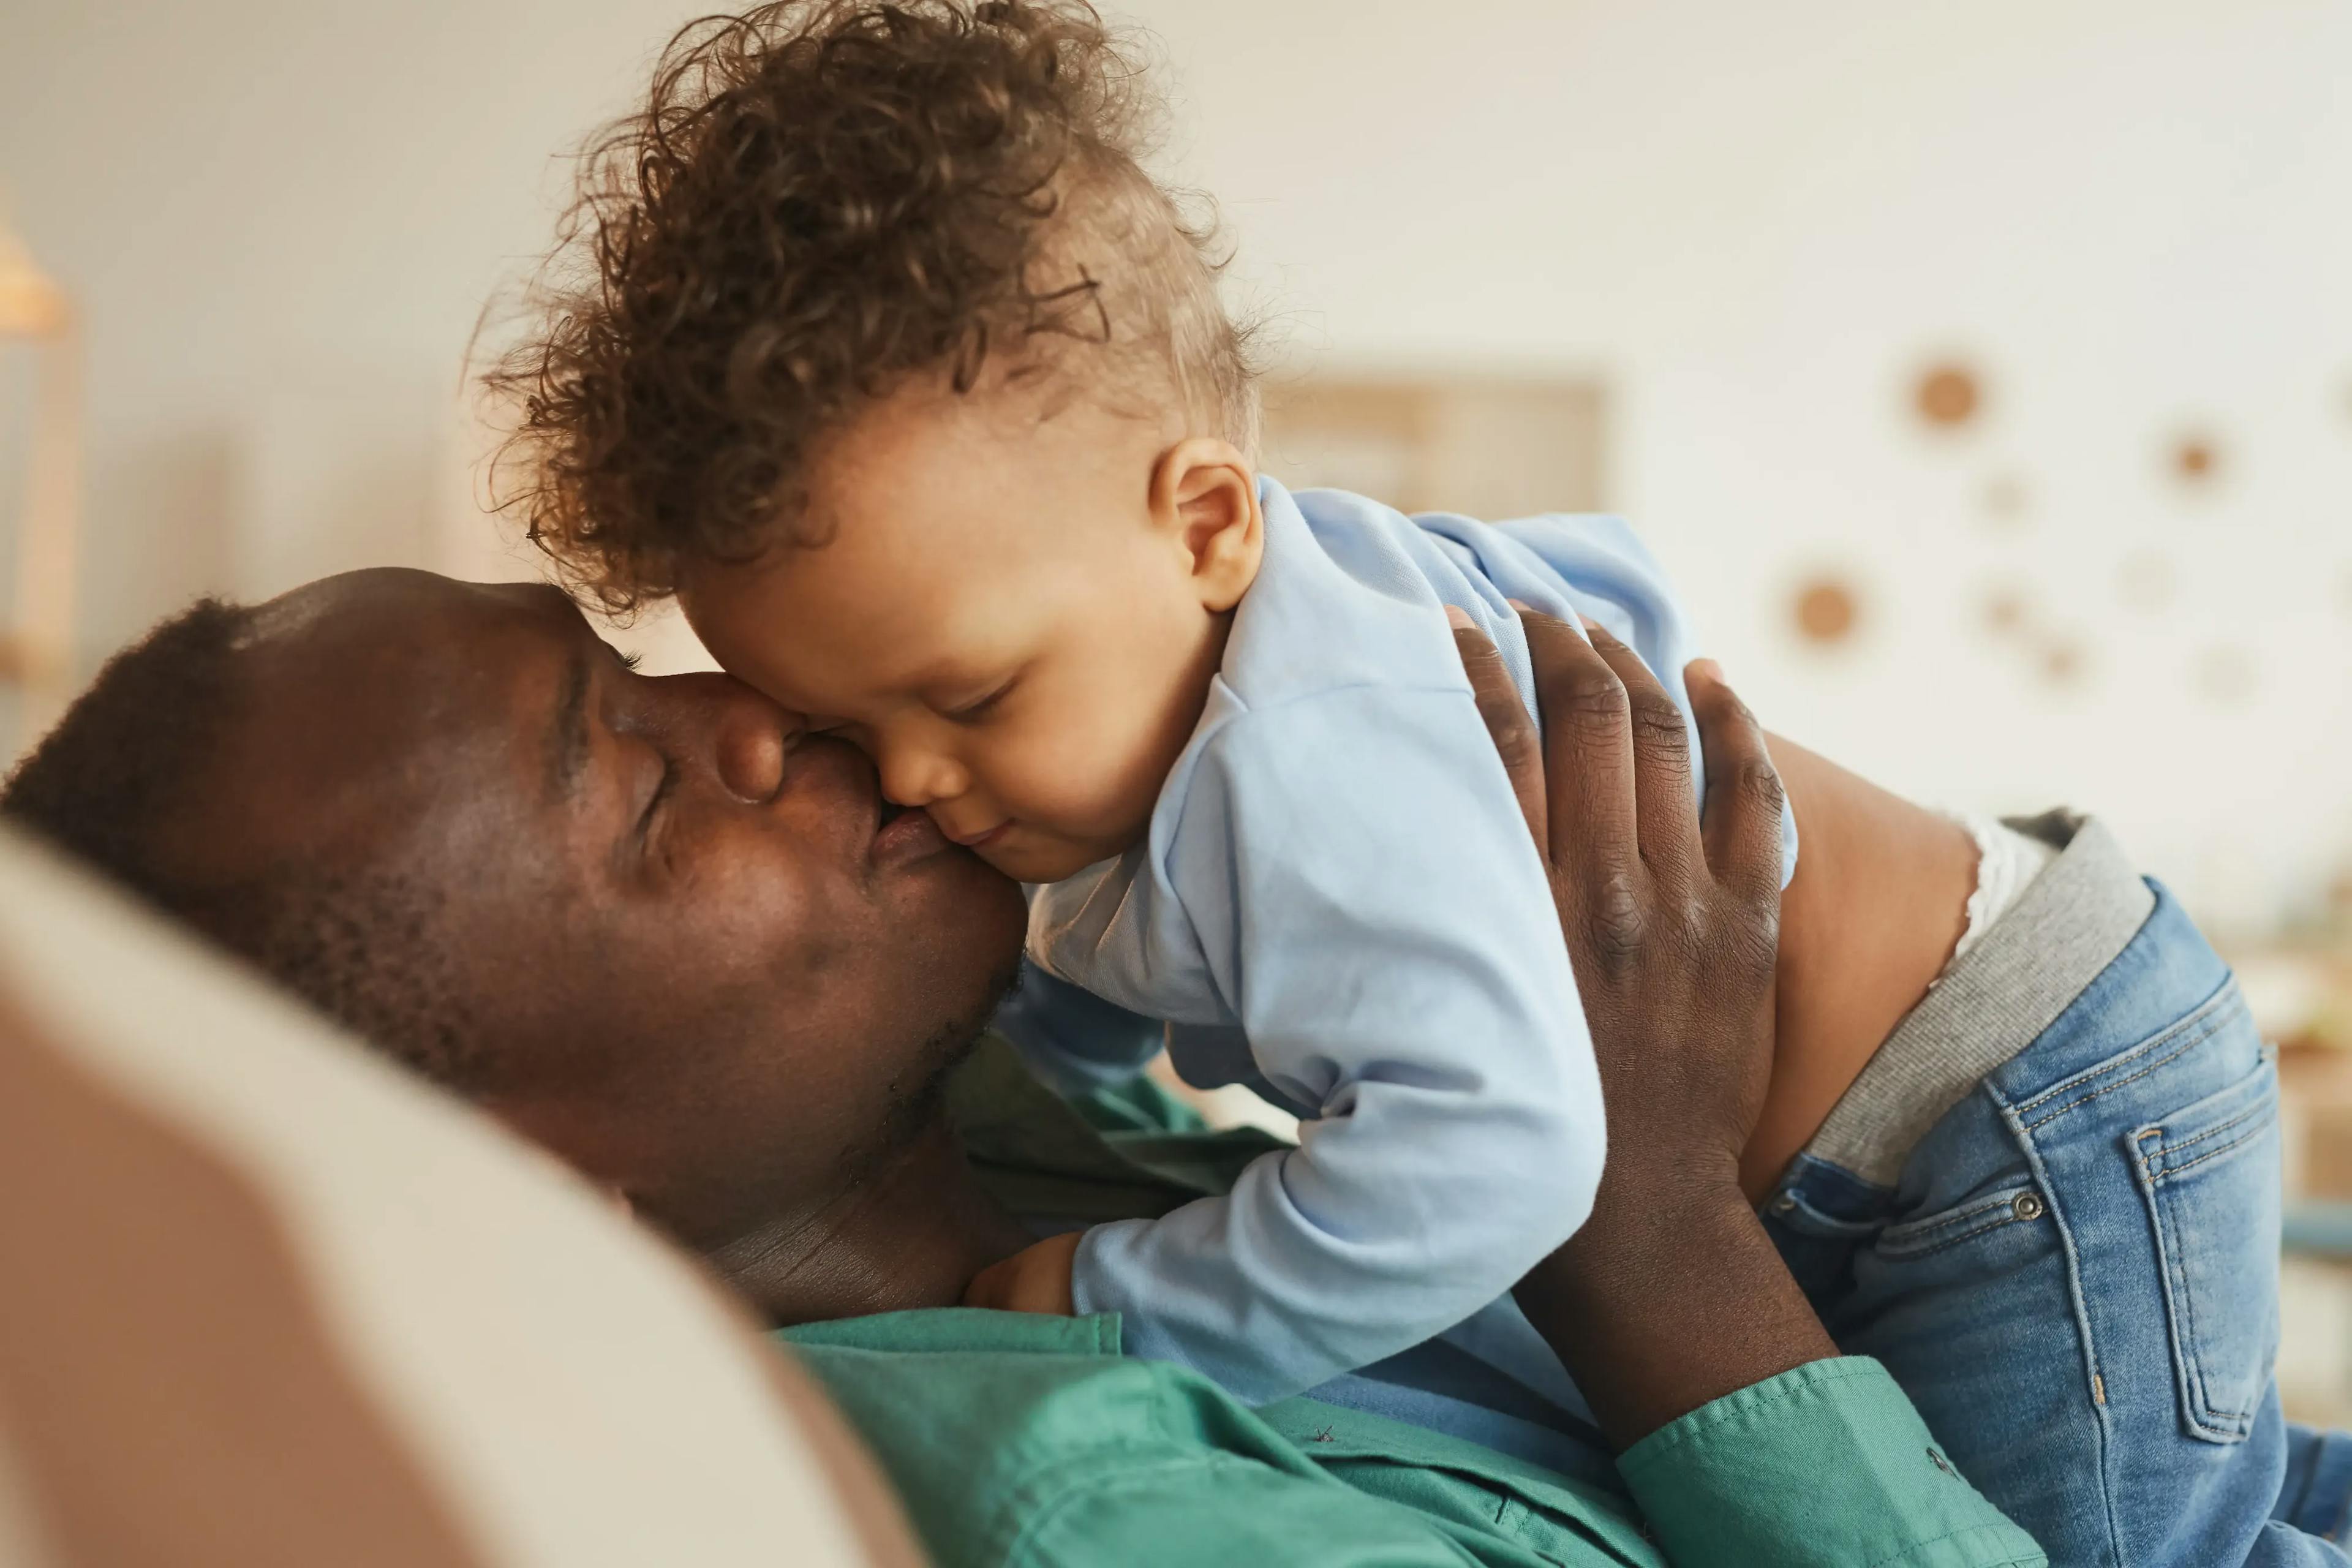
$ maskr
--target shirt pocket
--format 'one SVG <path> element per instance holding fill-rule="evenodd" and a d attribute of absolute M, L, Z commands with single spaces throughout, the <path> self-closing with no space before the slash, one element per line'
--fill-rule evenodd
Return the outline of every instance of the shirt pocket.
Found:
<path fill-rule="evenodd" d="M 2128 1134 L 2127 1150 L 2153 1226 L 2183 1428 L 2193 1437 L 2223 1444 L 2243 1441 L 2268 1393 L 2277 1348 L 2281 1161 L 2276 1070 L 2267 1059 L 2237 1083 Z"/>

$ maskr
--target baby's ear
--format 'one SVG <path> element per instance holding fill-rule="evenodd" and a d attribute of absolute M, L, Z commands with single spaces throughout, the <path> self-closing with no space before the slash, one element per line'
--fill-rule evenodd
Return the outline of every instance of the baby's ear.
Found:
<path fill-rule="evenodd" d="M 1181 544 L 1203 607 L 1219 613 L 1232 609 L 1255 580 L 1263 552 L 1263 526 L 1254 470 L 1240 452 L 1229 443 L 1214 437 L 1191 437 L 1163 453 L 1153 478 L 1151 500 L 1155 520 L 1170 530 Z"/>

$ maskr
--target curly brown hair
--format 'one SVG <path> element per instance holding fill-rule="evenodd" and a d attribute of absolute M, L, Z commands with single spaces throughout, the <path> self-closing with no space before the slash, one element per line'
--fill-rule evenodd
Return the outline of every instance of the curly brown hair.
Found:
<path fill-rule="evenodd" d="M 824 434 L 911 375 L 944 373 L 965 394 L 992 355 L 1066 359 L 1078 344 L 1131 387 L 1137 376 L 1247 451 L 1255 444 L 1256 398 L 1247 336 L 1218 300 L 1213 226 L 1140 168 L 1154 110 L 1131 54 L 1082 0 L 792 0 L 688 26 L 663 53 L 646 102 L 589 145 L 577 198 L 534 295 L 536 327 L 485 379 L 515 417 L 493 476 L 500 510 L 520 515 L 568 584 L 615 612 L 671 594 L 689 563 L 752 559 L 777 546 L 818 543 L 803 514 L 807 459 Z"/>

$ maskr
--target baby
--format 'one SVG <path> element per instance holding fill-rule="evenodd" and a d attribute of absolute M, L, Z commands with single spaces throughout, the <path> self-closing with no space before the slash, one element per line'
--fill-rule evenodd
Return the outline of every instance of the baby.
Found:
<path fill-rule="evenodd" d="M 612 138 L 588 197 L 599 271 L 503 373 L 525 393 L 534 537 L 614 607 L 673 593 L 725 668 L 871 753 L 885 793 L 1034 891 L 1030 978 L 1002 1021 L 1044 1073 L 1068 1087 L 1130 1076 L 1163 1046 L 1190 1083 L 1244 1083 L 1303 1118 L 1298 1146 L 1259 1158 L 1227 1195 L 1043 1242 L 974 1284 L 975 1302 L 1118 1315 L 1129 1352 L 1184 1362 L 1258 1402 L 1319 1387 L 1481 1315 L 1582 1221 L 1605 1154 L 1604 1117 L 1589 1040 L 1543 874 L 1461 671 L 1448 617 L 1491 637 L 1534 708 L 1518 604 L 1601 627 L 1636 650 L 1678 700 L 1695 638 L 1651 557 L 1613 519 L 1553 516 L 1494 526 L 1275 483 L 1256 469 L 1257 397 L 1244 338 L 1221 305 L 1204 237 L 1137 162 L 1139 79 L 1089 13 L 1070 5 L 921 4 L 772 8 L 683 38 L 647 111 Z M 2284 1438 L 2269 1375 L 2276 1237 L 2274 1082 L 2227 973 L 2166 896 L 2133 874 L 2095 823 L 1955 823 L 1776 741 L 1791 802 L 1774 1087 L 1744 1173 L 1828 1324 L 1848 1349 L 1888 1360 L 1967 1472 L 2052 1549 L 2113 1528 L 2103 1488 L 2180 1499 L 2228 1496 L 2266 1519 Z M 1986 1401 L 1969 1358 L 2000 1362 L 2037 1399 Z"/>

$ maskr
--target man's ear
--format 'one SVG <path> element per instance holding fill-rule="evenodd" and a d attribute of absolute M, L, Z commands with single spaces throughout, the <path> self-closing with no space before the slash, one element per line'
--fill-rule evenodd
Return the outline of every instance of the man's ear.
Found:
<path fill-rule="evenodd" d="M 1168 449 L 1153 470 L 1150 500 L 1154 520 L 1181 548 L 1203 607 L 1217 614 L 1233 608 L 1255 580 L 1263 554 L 1264 532 L 1254 469 L 1232 444 L 1214 437 L 1189 437 Z"/>

